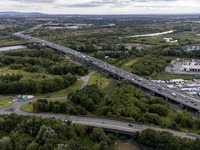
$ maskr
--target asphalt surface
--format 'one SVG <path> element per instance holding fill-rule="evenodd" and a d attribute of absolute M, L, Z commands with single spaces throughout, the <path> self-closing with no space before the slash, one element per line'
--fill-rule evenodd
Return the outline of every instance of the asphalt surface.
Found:
<path fill-rule="evenodd" d="M 197 138 L 197 135 L 188 134 L 188 133 L 174 131 L 166 129 L 152 127 L 147 125 L 137 124 L 130 122 L 123 121 L 111 119 L 99 118 L 80 116 L 70 116 L 54 114 L 36 113 L 31 113 L 23 111 L 20 107 L 25 103 L 37 99 L 34 97 L 33 99 L 23 102 L 19 102 L 17 101 L 12 105 L 6 108 L 0 109 L 0 114 L 6 114 L 15 113 L 21 115 L 32 115 L 40 117 L 45 118 L 53 117 L 62 121 L 64 121 L 71 120 L 73 124 L 80 123 L 80 124 L 84 124 L 88 126 L 100 127 L 104 128 L 108 128 L 113 130 L 117 130 L 131 133 L 137 131 L 139 131 L 150 128 L 153 129 L 160 131 L 168 131 L 177 136 L 189 138 L 193 139 Z M 71 54 L 75 57 L 82 59 L 85 63 L 91 63 L 108 72 L 113 75 L 115 75 L 120 78 L 129 80 L 130 82 L 141 86 L 154 92 L 174 100 L 184 104 L 197 110 L 200 110 L 199 106 L 194 107 L 194 105 L 189 103 L 184 103 L 185 100 L 188 100 L 192 98 L 183 96 L 182 93 L 176 92 L 177 95 L 182 96 L 181 98 L 177 97 L 176 99 L 170 94 L 175 91 L 167 88 L 161 92 L 157 90 L 159 85 L 146 79 L 126 71 L 116 67 L 97 59 L 87 55 L 65 47 L 57 44 L 46 41 L 26 35 L 23 34 L 19 32 L 12 35 L 14 35 L 14 36 L 42 44 L 69 54 Z M 88 82 L 86 78 L 84 83 Z M 198 101 L 200 100 L 196 99 L 194 100 Z M 162 88 L 162 86 L 161 86 L 158 88 Z"/>
<path fill-rule="evenodd" d="M 81 87 L 80 89 L 81 89 L 87 85 L 91 76 L 95 71 L 92 72 L 86 76 L 82 77 L 81 76 L 81 80 L 85 81 L 84 82 Z"/>
<path fill-rule="evenodd" d="M 183 92 L 179 91 L 176 91 L 177 97 L 175 97 L 171 94 L 175 91 L 169 88 L 165 88 L 161 85 L 158 87 L 159 84 L 155 83 L 151 81 L 129 72 L 126 71 L 97 59 L 88 55 L 84 54 L 69 48 L 65 47 L 61 45 L 57 44 L 47 41 L 32 37 L 29 35 L 25 35 L 20 32 L 17 33 L 13 34 L 13 36 L 14 36 L 35 42 L 40 44 L 45 45 L 54 49 L 56 49 L 63 52 L 67 54 L 73 55 L 74 58 L 79 58 L 83 63 L 90 64 L 94 65 L 110 74 L 120 78 L 122 79 L 126 79 L 132 83 L 149 90 L 153 92 L 163 96 L 167 98 L 175 101 L 181 104 L 189 107 L 194 109 L 198 112 L 200 112 L 200 99 L 190 97 Z M 196 106 L 190 101 L 195 101 L 197 104 L 197 106 Z M 158 90 L 161 89 L 163 90 Z M 189 104 L 188 102 L 189 100 Z"/>
<path fill-rule="evenodd" d="M 200 138 L 200 136 L 195 135 L 187 133 L 174 131 L 173 130 L 165 129 L 154 127 L 149 126 L 126 121 L 112 119 L 98 118 L 100 117 L 94 118 L 96 117 L 82 116 L 73 116 L 57 114 L 47 113 L 32 113 L 23 111 L 20 107 L 24 104 L 33 100 L 38 99 L 36 98 L 32 98 L 34 99 L 23 102 L 15 102 L 13 105 L 6 108 L 0 109 L 0 113 L 1 115 L 6 114 L 17 113 L 15 114 L 27 116 L 30 115 L 37 116 L 43 118 L 49 118 L 53 117 L 54 118 L 63 121 L 61 122 L 65 122 L 68 120 L 72 121 L 72 124 L 83 124 L 87 126 L 94 127 L 100 127 L 108 129 L 113 130 L 124 132 L 133 133 L 137 131 L 141 131 L 145 129 L 153 129 L 159 131 L 167 131 L 171 133 L 176 136 L 178 136 L 184 138 L 188 138 L 193 139 Z M 131 127 L 130 125 L 131 123 Z"/>
<path fill-rule="evenodd" d="M 159 131 L 168 131 L 172 133 L 173 135 L 182 137 L 182 138 L 186 137 L 187 138 L 193 139 L 200 138 L 200 136 L 195 135 L 187 133 L 174 131 L 167 129 L 157 128 L 145 125 L 135 123 L 126 121 L 111 119 L 102 118 L 98 117 L 80 116 L 73 116 L 56 114 L 46 113 L 34 113 L 26 112 L 21 109 L 21 106 L 26 103 L 28 103 L 39 98 L 34 97 L 32 97 L 34 98 L 24 101 L 20 102 L 16 101 L 15 102 L 14 104 L 5 108 L 0 109 L 0 114 L 2 115 L 6 114 L 8 115 L 12 113 L 15 113 L 19 115 L 23 115 L 25 116 L 30 115 L 37 116 L 43 118 L 48 118 L 55 117 L 53 118 L 63 121 L 61 122 L 65 122 L 68 120 L 72 121 L 72 124 L 83 124 L 87 126 L 94 127 L 101 127 L 107 129 L 124 132 L 133 133 L 136 131 L 141 131 L 145 129 L 153 129 Z M 90 76 L 95 72 L 91 72 L 90 74 L 84 77 L 82 77 L 84 80 L 83 86 L 88 85 L 85 83 L 88 83 Z M 64 96 L 66 97 L 62 97 L 48 98 L 49 99 L 65 99 L 68 97 Z M 8 97 L 6 96 L 1 96 L 6 98 Z M 131 127 L 130 125 L 131 123 Z"/>
<path fill-rule="evenodd" d="M 113 119 L 99 118 L 84 116 L 69 116 L 66 118 L 66 122 L 68 120 L 72 121 L 73 124 L 83 124 L 87 126 L 92 126 L 97 127 L 108 128 L 113 130 L 122 131 L 126 132 L 133 133 L 137 131 L 141 131 L 147 129 L 153 129 L 159 131 L 167 131 L 171 133 L 176 136 L 178 136 L 184 138 L 184 137 L 192 139 L 196 139 L 196 137 L 199 137 L 200 139 L 200 136 L 198 136 L 190 134 L 188 136 L 188 133 L 180 132 L 167 129 L 158 128 L 149 126 L 136 123 L 126 121 L 122 121 Z"/>

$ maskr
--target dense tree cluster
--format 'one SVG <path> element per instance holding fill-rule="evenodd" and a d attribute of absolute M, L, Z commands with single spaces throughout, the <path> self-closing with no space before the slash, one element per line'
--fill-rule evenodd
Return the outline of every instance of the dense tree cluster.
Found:
<path fill-rule="evenodd" d="M 9 82 L 0 82 L 0 94 L 13 94 L 30 93 L 45 93 L 58 91 L 62 89 L 66 88 L 75 83 L 77 79 L 76 76 L 74 76 L 70 74 L 67 75 L 59 76 L 45 78 L 24 78 L 18 81 Z"/>
<path fill-rule="evenodd" d="M 150 75 L 155 76 L 158 74 L 156 73 L 162 72 L 170 62 L 171 59 L 163 57 L 158 57 L 150 55 L 147 55 L 143 57 L 138 60 L 138 61 L 131 65 L 132 69 L 132 73 L 133 72 L 139 75 L 150 76 Z"/>
<path fill-rule="evenodd" d="M 4 94 L 33 93 L 45 93 L 57 91 L 66 88 L 75 83 L 77 79 L 75 75 L 84 75 L 88 73 L 88 69 L 84 67 L 80 66 L 68 61 L 63 57 L 49 49 L 42 49 L 38 50 L 34 49 L 29 50 L 25 49 L 26 50 L 7 51 L 0 54 L 0 67 L 10 67 L 10 69 L 22 69 L 27 72 L 38 72 L 43 71 L 41 72 L 49 73 L 55 75 L 59 75 L 61 76 L 50 77 L 45 75 L 41 76 L 37 76 L 30 78 L 24 77 L 18 74 L 9 75 L 9 74 L 0 76 L 0 94 Z M 36 45 L 33 45 L 33 49 L 34 47 Z"/>
<path fill-rule="evenodd" d="M 24 71 L 31 72 L 37 72 L 40 70 L 40 66 L 41 67 L 49 73 L 56 75 L 64 75 L 69 73 L 73 74 L 84 75 L 88 73 L 88 69 L 81 66 L 78 66 L 65 60 L 64 57 L 62 57 L 49 49 L 42 49 L 38 50 L 32 49 L 33 50 L 14 51 L 10 51 L 3 53 L 5 54 L 0 54 L 0 63 L 2 64 L 1 66 L 11 65 L 10 66 L 10 68 L 13 69 L 23 69 L 24 67 Z"/>
<path fill-rule="evenodd" d="M 104 101 L 104 94 L 98 89 L 96 85 L 90 85 L 86 86 L 82 89 L 75 92 L 69 94 L 69 99 L 70 97 L 71 102 L 61 102 L 57 101 L 53 102 L 51 101 L 49 102 L 45 99 L 40 99 L 36 101 L 33 105 L 34 111 L 37 112 L 49 112 L 58 113 L 71 114 L 75 115 L 80 114 L 86 115 L 97 110 L 98 110 Z"/>
<path fill-rule="evenodd" d="M 107 150 L 110 143 L 110 138 L 105 134 L 103 130 L 99 128 L 94 130 L 91 134 L 89 130 L 86 134 L 87 128 L 83 125 L 78 124 L 74 126 L 68 125 L 62 125 L 61 121 L 52 118 L 44 119 L 34 116 L 19 116 L 15 114 L 0 116 L 0 130 L 1 128 L 0 137 L 0 149 L 3 150 L 51 150 L 55 149 L 60 150 L 95 150 L 103 150 L 102 147 L 104 147 L 104 150 Z M 87 142 L 84 141 L 85 138 L 87 138 Z"/>
<path fill-rule="evenodd" d="M 100 91 L 96 85 L 87 85 L 89 86 L 85 86 L 83 89 L 79 90 L 78 90 L 74 93 L 69 94 L 69 96 L 72 102 L 75 102 L 73 103 L 78 104 L 87 110 L 87 111 L 92 112 L 97 109 L 99 104 L 103 101 L 104 97 L 103 93 Z"/>
<path fill-rule="evenodd" d="M 144 122 L 144 121 L 151 122 L 155 124 L 161 124 L 160 117 L 159 115 L 167 115 L 168 113 L 168 109 L 165 105 L 165 101 L 161 98 L 152 98 L 148 96 L 141 91 L 136 90 L 133 86 L 128 83 L 124 81 L 122 81 L 116 88 L 114 93 L 110 100 L 106 100 L 107 105 L 102 108 L 102 113 L 108 117 L 112 117 L 120 119 L 127 119 L 135 121 Z M 159 109 L 160 111 L 155 110 L 155 109 Z"/>
<path fill-rule="evenodd" d="M 145 123 L 149 123 L 176 130 L 181 130 L 184 128 L 188 128 L 197 131 L 197 133 L 199 133 L 200 123 L 199 125 L 200 119 L 194 120 L 189 112 L 185 111 L 181 112 L 177 112 L 170 114 L 169 112 L 171 111 L 166 104 L 166 102 L 161 98 L 153 98 L 145 94 L 144 92 L 137 90 L 130 84 L 125 80 L 122 80 L 115 89 L 113 94 L 114 95 L 110 97 L 106 96 L 104 102 L 105 100 L 105 105 L 102 107 L 101 112 L 102 115 L 111 118 L 123 119 L 140 122 Z M 166 118 L 168 120 L 166 120 L 162 118 Z"/>
<path fill-rule="evenodd" d="M 145 129 L 147 130 L 143 130 L 140 134 L 140 132 L 136 132 L 135 136 L 134 134 L 134 139 L 138 142 L 146 146 L 151 147 L 155 149 L 173 150 L 195 150 L 199 149 L 200 145 L 200 139 L 193 140 L 191 139 L 183 138 L 175 136 L 169 132 L 163 131 L 162 132 L 153 130 L 151 129 Z"/>
<path fill-rule="evenodd" d="M 34 112 L 49 112 L 58 113 L 69 114 L 76 115 L 80 114 L 87 115 L 88 113 L 84 108 L 78 105 L 74 105 L 68 102 L 62 102 L 58 101 L 52 102 L 54 101 L 48 101 L 45 99 L 38 99 L 37 101 L 33 103 L 33 108 Z"/>
<path fill-rule="evenodd" d="M 15 81 L 19 81 L 22 77 L 23 79 L 23 76 L 19 74 L 14 75 L 16 74 L 14 74 L 10 75 L 12 74 L 7 74 L 5 75 L 1 75 L 0 78 L 0 82 L 4 82 L 7 83 Z"/>

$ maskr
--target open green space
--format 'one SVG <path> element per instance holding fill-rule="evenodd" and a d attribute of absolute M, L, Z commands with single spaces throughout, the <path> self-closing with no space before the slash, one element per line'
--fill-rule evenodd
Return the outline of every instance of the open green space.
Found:
<path fill-rule="evenodd" d="M 135 65 L 133 64 L 135 63 L 140 59 L 138 58 L 135 58 L 131 59 L 124 63 L 121 68 L 127 71 L 131 72 L 131 65 Z"/>
<path fill-rule="evenodd" d="M 114 79 L 110 77 L 104 75 L 98 72 L 94 72 L 96 73 L 92 74 L 88 83 L 88 85 L 97 85 L 99 88 L 100 89 L 104 91 L 105 93 L 109 94 L 109 95 L 113 93 L 114 89 L 115 85 L 116 87 L 117 80 Z"/>
<path fill-rule="evenodd" d="M 96 85 L 98 81 L 99 77 L 98 78 L 99 74 L 96 72 L 92 74 L 89 80 L 88 85 Z"/>
<path fill-rule="evenodd" d="M 12 38 L 2 38 L 4 39 L 0 39 L 0 47 L 6 46 L 15 45 L 25 44 L 26 42 L 27 41 L 20 40 L 16 40 Z"/>
<path fill-rule="evenodd" d="M 33 105 L 28 102 L 26 103 L 21 106 L 22 110 L 26 111 L 27 112 L 33 112 Z M 33 100 L 32 102 L 34 102 Z"/>
<path fill-rule="evenodd" d="M 142 43 L 155 45 L 160 44 L 162 44 L 177 45 L 181 42 L 179 41 L 183 42 L 187 39 L 196 41 L 197 42 L 199 42 L 200 40 L 200 36 L 196 35 L 199 34 L 199 31 L 184 31 L 182 32 L 176 32 L 164 35 L 155 36 L 147 37 L 130 38 L 127 39 L 133 43 Z M 178 40 L 178 42 L 177 43 L 173 43 L 167 42 L 162 38 L 173 38 L 173 40 Z"/>
<path fill-rule="evenodd" d="M 167 80 L 174 79 L 178 79 L 191 80 L 195 78 L 199 78 L 193 75 L 185 74 L 177 74 L 167 73 L 161 72 L 157 74 L 158 75 L 152 78 L 152 79 Z"/>
<path fill-rule="evenodd" d="M 24 78 L 36 77 L 40 77 L 41 76 L 42 78 L 43 75 L 48 76 L 53 76 L 51 74 L 47 73 L 42 69 L 40 69 L 40 72 L 27 72 L 23 70 L 16 70 L 12 69 L 9 67 L 1 67 L 0 70 L 0 75 L 13 74 L 18 74 L 23 75 Z"/>
<path fill-rule="evenodd" d="M 37 97 L 44 98 L 58 97 L 62 97 L 66 96 L 70 93 L 75 91 L 81 88 L 82 84 L 83 84 L 83 80 L 77 80 L 77 82 L 73 85 L 69 87 L 66 89 L 61 90 L 56 92 L 48 93 L 43 93 L 45 94 L 39 93 L 35 94 Z"/>
<path fill-rule="evenodd" d="M 114 150 L 147 150 L 147 148 L 146 148 L 142 147 L 144 148 L 139 147 L 136 143 L 130 142 L 115 142 L 114 146 Z"/>
<path fill-rule="evenodd" d="M 6 107 L 10 106 L 11 104 L 12 106 L 12 98 L 0 98 L 0 109 Z"/>

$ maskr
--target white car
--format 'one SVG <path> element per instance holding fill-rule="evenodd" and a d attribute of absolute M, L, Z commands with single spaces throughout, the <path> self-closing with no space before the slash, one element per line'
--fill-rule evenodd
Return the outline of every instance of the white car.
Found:
<path fill-rule="evenodd" d="M 185 98 L 187 96 L 183 95 L 181 96 Z"/>
<path fill-rule="evenodd" d="M 176 96 L 176 93 L 171 93 L 171 95 Z"/>

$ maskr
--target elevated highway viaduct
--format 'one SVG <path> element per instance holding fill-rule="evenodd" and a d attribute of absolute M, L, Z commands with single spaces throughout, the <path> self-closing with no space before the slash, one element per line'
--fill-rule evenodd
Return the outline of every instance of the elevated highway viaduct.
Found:
<path fill-rule="evenodd" d="M 108 75 L 114 78 L 119 80 L 124 79 L 128 80 L 130 83 L 137 87 L 146 91 L 147 91 L 153 95 L 159 96 L 164 98 L 167 101 L 171 101 L 177 104 L 182 108 L 188 109 L 198 115 L 200 114 L 200 100 L 195 98 L 190 97 L 187 95 L 183 93 L 178 91 L 174 91 L 174 90 L 169 88 L 165 88 L 158 84 L 144 78 L 135 74 L 131 73 L 107 63 L 95 58 L 90 56 L 74 50 L 63 46 L 58 44 L 53 43 L 48 41 L 42 40 L 38 38 L 32 37 L 29 35 L 25 35 L 19 32 L 12 35 L 14 36 L 23 39 L 24 39 L 37 43 L 44 45 L 62 52 L 66 54 L 71 55 L 73 60 L 78 62 L 85 66 L 90 67 L 95 70 L 97 70 L 106 75 Z M 172 93 L 176 93 L 176 97 L 173 96 Z M 191 101 L 197 104 L 196 106 L 195 104 L 189 102 Z"/>

